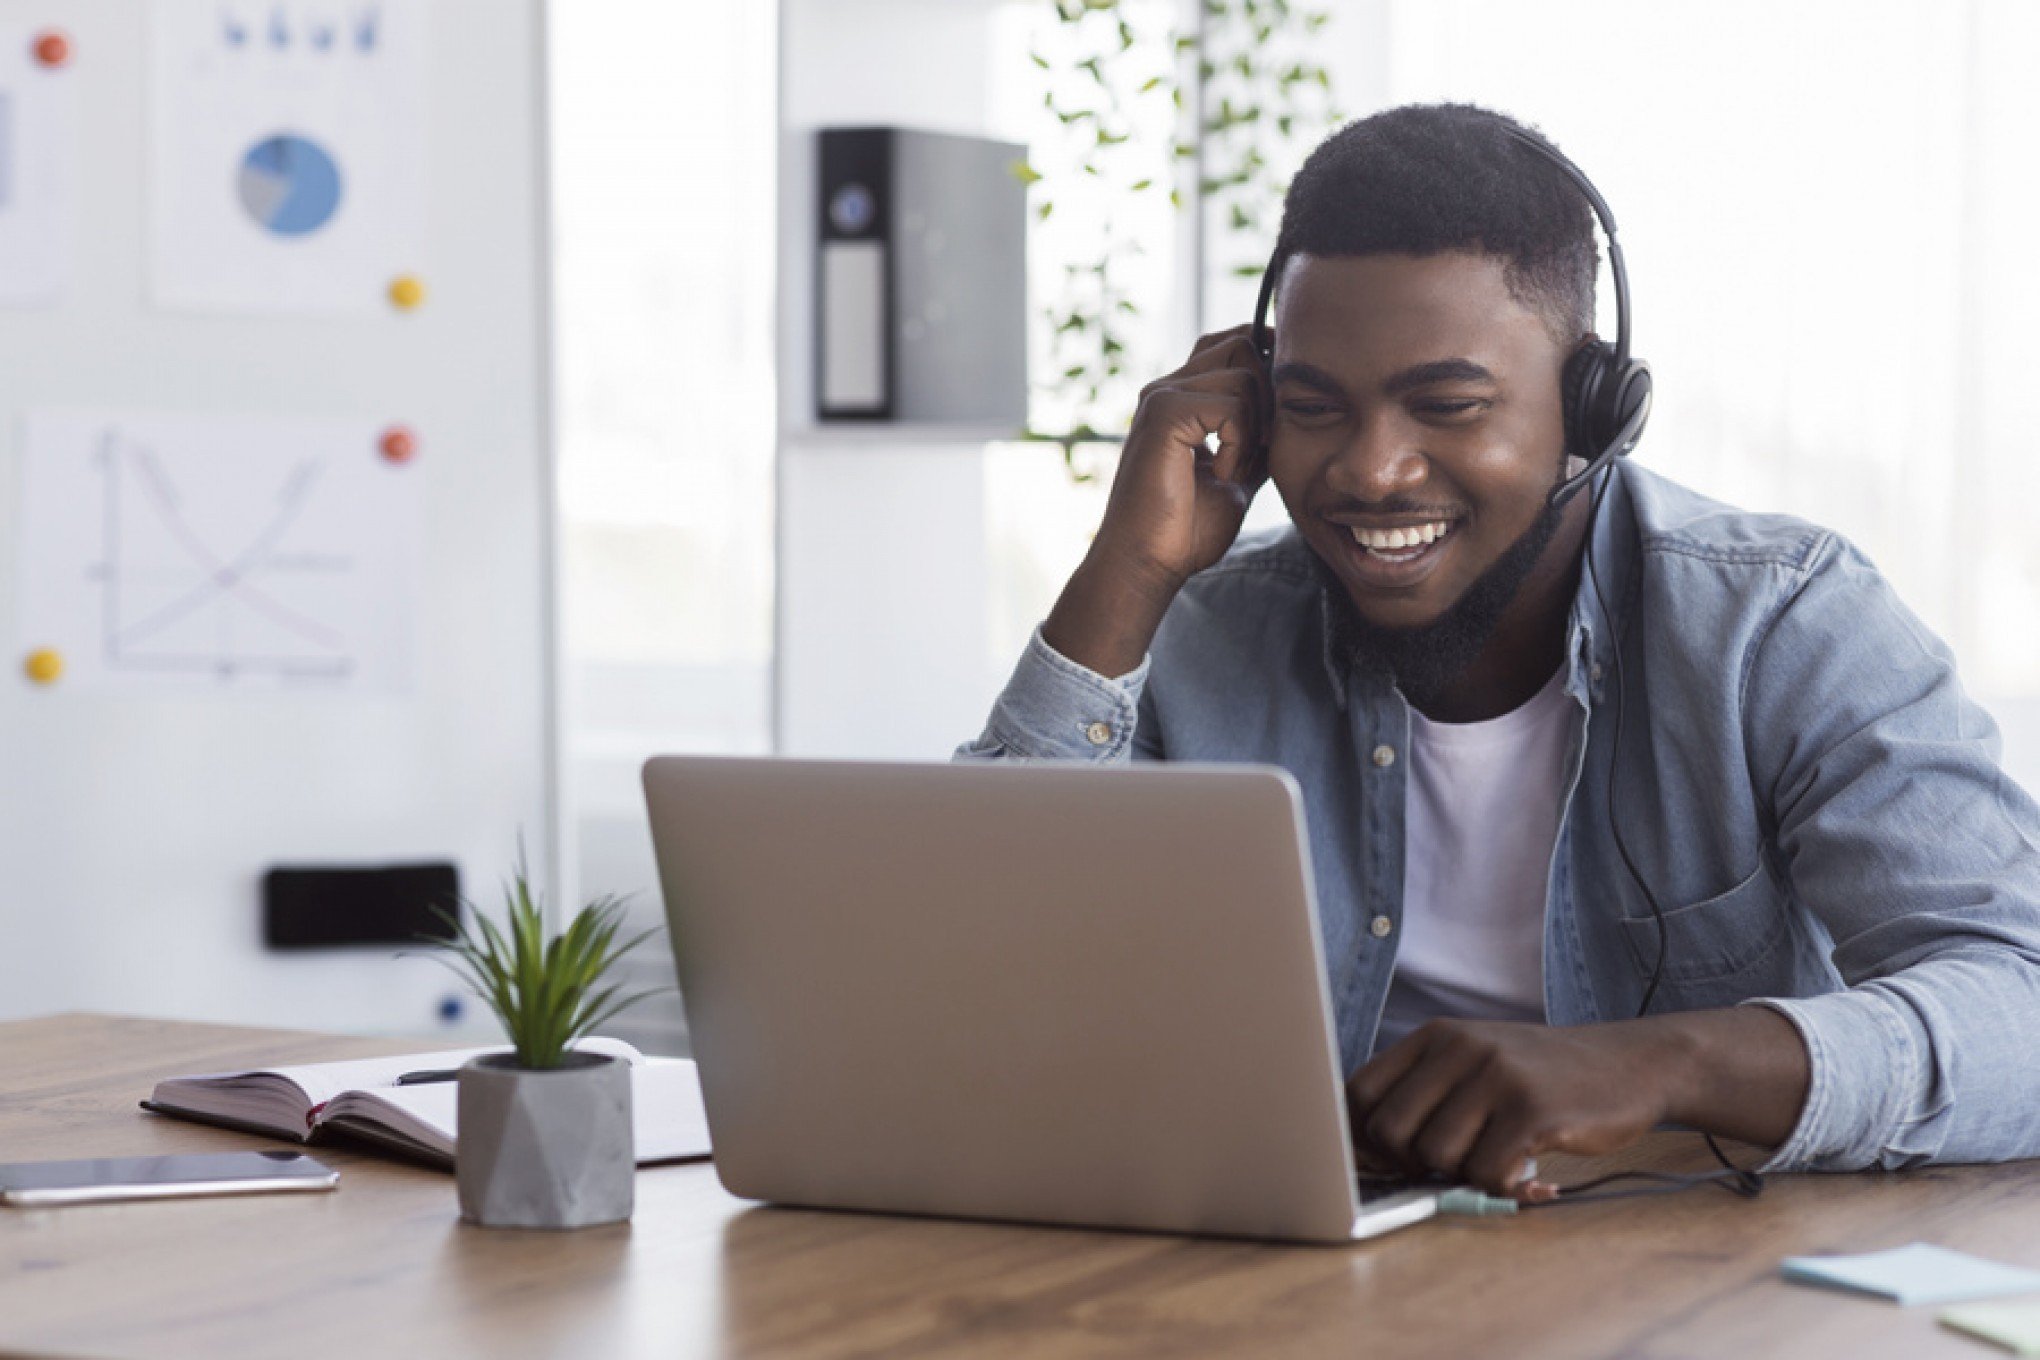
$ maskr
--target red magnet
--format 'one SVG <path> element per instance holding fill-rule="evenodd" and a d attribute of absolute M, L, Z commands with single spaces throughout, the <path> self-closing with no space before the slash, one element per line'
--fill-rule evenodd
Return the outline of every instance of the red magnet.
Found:
<path fill-rule="evenodd" d="M 44 67 L 57 68 L 64 66 L 71 57 L 71 41 L 66 34 L 59 30 L 46 30 L 35 38 L 32 49 L 35 59 Z"/>
<path fill-rule="evenodd" d="M 389 428 L 382 435 L 379 443 L 380 451 L 385 460 L 393 464 L 403 464 L 409 462 L 416 453 L 417 441 L 415 434 L 407 427 L 397 425 Z"/>

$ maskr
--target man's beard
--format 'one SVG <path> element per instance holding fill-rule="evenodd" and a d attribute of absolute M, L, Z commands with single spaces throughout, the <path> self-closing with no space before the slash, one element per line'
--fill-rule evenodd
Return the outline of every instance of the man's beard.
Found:
<path fill-rule="evenodd" d="M 1327 592 L 1334 654 L 1359 669 L 1388 677 L 1419 710 L 1423 710 L 1465 672 L 1487 645 L 1504 614 L 1557 532 L 1563 507 L 1547 504 L 1536 519 L 1435 622 L 1418 627 L 1392 628 L 1371 623 L 1359 614 L 1344 584 L 1315 551 L 1311 561 Z"/>

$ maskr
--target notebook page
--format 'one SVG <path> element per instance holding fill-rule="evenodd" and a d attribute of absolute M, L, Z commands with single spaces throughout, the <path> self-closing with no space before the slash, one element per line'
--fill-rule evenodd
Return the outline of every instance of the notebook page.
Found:
<path fill-rule="evenodd" d="M 476 1056 L 509 1050 L 493 1046 L 170 1078 L 157 1083 L 151 1095 L 154 1103 L 172 1108 L 268 1125 L 290 1136 L 300 1136 L 308 1128 L 308 1115 L 346 1091 L 395 1086 L 398 1076 L 415 1071 L 454 1069 Z M 621 1040 L 597 1037 L 581 1041 L 575 1048 L 617 1057 L 636 1067 L 646 1061 L 635 1047 Z"/>
<path fill-rule="evenodd" d="M 691 1059 L 651 1060 L 633 1073 L 633 1119 L 637 1161 L 642 1164 L 710 1156 L 712 1150 L 697 1066 Z"/>
<path fill-rule="evenodd" d="M 709 1156 L 711 1148 L 696 1065 L 691 1060 L 651 1059 L 633 1069 L 633 1129 L 636 1157 L 639 1165 Z M 331 1118 L 345 1117 L 380 1123 L 444 1155 L 452 1156 L 457 1134 L 458 1084 L 449 1082 L 346 1093 L 335 1100 L 324 1113 Z"/>
<path fill-rule="evenodd" d="M 507 1045 L 489 1046 L 274 1068 L 268 1070 L 296 1084 L 314 1107 L 326 1103 L 346 1091 L 394 1087 L 399 1077 L 410 1072 L 456 1069 L 471 1059 L 491 1053 L 508 1053 Z M 645 1060 L 635 1047 L 621 1040 L 599 1037 L 586 1039 L 574 1046 L 579 1050 L 619 1057 L 636 1067 Z"/>

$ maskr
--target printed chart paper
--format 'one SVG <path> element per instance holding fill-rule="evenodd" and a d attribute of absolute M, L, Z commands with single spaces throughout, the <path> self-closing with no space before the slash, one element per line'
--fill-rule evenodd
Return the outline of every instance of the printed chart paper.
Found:
<path fill-rule="evenodd" d="M 426 196 L 424 6 L 409 0 L 151 0 L 151 200 L 152 295 L 160 306 L 189 310 L 302 314 L 371 314 L 389 311 L 392 282 L 425 273 Z"/>
<path fill-rule="evenodd" d="M 17 656 L 50 649 L 63 658 L 61 688 L 145 692 L 317 690 L 392 693 L 412 688 L 415 649 L 413 602 L 420 573 L 420 470 L 382 458 L 375 422 L 295 419 L 63 413 L 32 413 L 26 421 L 18 541 Z"/>
<path fill-rule="evenodd" d="M 12 19 L 0 21 L 0 306 L 39 306 L 58 302 L 69 278 L 78 137 L 77 80 L 70 65 L 43 66 L 33 56 L 38 27 Z"/>

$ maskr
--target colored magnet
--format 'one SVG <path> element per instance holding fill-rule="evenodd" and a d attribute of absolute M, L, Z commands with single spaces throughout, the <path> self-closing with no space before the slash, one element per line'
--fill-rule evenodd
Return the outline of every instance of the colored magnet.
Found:
<path fill-rule="evenodd" d="M 72 49 L 68 36 L 60 30 L 47 30 L 37 35 L 31 47 L 36 61 L 46 68 L 60 68 L 69 62 Z"/>
<path fill-rule="evenodd" d="M 54 684 L 62 675 L 64 664 L 61 653 L 51 648 L 40 648 L 29 653 L 24 663 L 24 670 L 29 679 L 40 686 Z"/>
<path fill-rule="evenodd" d="M 426 290 L 422 281 L 414 275 L 400 275 L 389 284 L 389 299 L 400 310 L 413 310 L 425 301 Z"/>
<path fill-rule="evenodd" d="M 417 450 L 417 440 L 413 431 L 403 425 L 394 425 L 384 431 L 379 442 L 380 451 L 384 459 L 393 464 L 406 464 L 413 458 Z"/>

